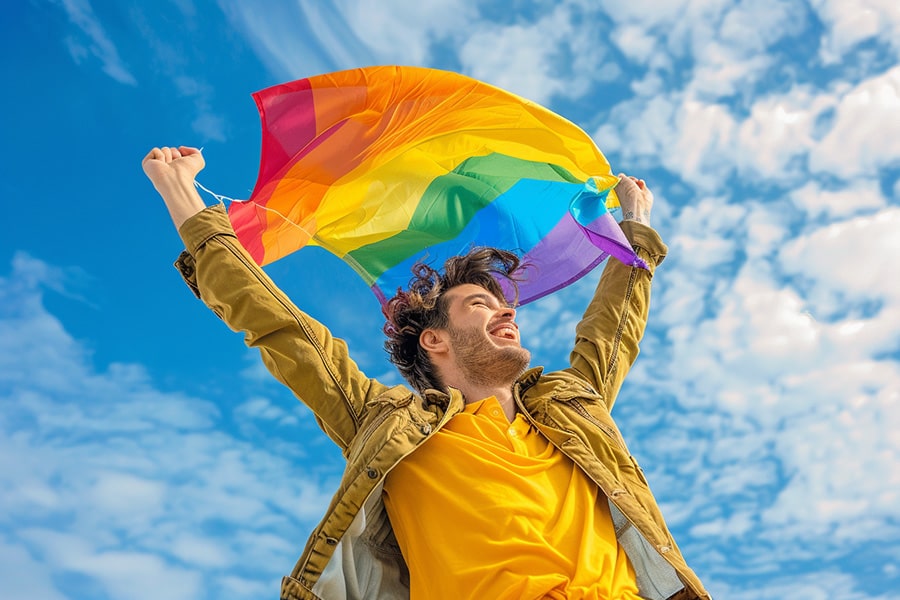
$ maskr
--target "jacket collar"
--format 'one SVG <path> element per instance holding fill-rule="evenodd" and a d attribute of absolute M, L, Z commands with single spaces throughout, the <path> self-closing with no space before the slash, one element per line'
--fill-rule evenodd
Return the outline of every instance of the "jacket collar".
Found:
<path fill-rule="evenodd" d="M 521 375 L 517 381 L 517 383 L 522 391 L 524 391 L 533 386 L 539 379 L 543 373 L 543 366 L 539 366 L 527 370 Z"/>
<path fill-rule="evenodd" d="M 426 390 L 422 394 L 424 406 L 435 405 L 446 411 L 450 405 L 451 394 L 461 394 L 458 390 L 453 389 L 449 392 L 431 388 Z M 543 367 L 539 366 L 527 370 L 517 379 L 516 386 L 523 392 L 533 386 L 539 379 L 543 372 Z"/>

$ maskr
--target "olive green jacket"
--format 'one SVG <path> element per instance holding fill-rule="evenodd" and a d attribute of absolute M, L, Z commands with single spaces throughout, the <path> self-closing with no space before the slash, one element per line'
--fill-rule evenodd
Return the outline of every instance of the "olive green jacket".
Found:
<path fill-rule="evenodd" d="M 386 474 L 465 407 L 459 390 L 430 390 L 419 396 L 403 386 L 389 387 L 364 375 L 349 356 L 345 342 L 332 336 L 327 328 L 298 309 L 249 256 L 238 241 L 222 207 L 210 207 L 185 222 L 179 230 L 186 247 L 176 264 L 193 291 L 232 329 L 243 332 L 248 346 L 258 348 L 268 369 L 313 411 L 324 432 L 340 447 L 347 462 L 342 481 L 321 523 L 313 532 L 291 575 L 283 579 L 281 597 L 285 600 L 312 599 L 332 600 L 409 598 L 408 573 L 382 503 L 382 489 Z M 651 600 L 709 598 L 700 581 L 686 564 L 665 523 L 642 472 L 626 446 L 610 412 L 620 386 L 637 355 L 647 318 L 653 269 L 663 260 L 667 249 L 653 229 L 626 221 L 622 229 L 652 270 L 627 267 L 612 258 L 605 269 L 594 297 L 578 327 L 569 369 L 547 373 L 536 367 L 525 372 L 513 388 L 518 409 L 559 449 L 583 469 L 608 497 L 618 538 L 635 568 L 640 595 Z"/>

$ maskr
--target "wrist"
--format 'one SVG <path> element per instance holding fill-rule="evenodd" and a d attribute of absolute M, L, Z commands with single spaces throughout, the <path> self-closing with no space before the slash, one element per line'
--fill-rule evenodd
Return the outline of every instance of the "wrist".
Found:
<path fill-rule="evenodd" d="M 194 178 L 180 173 L 175 172 L 173 173 L 166 173 L 157 178 L 153 179 L 154 186 L 160 194 L 182 194 L 194 190 Z"/>
<path fill-rule="evenodd" d="M 179 228 L 184 221 L 206 208 L 205 204 L 194 186 L 193 179 L 177 175 L 172 177 L 168 177 L 154 183 L 157 190 L 161 196 L 176 227 Z"/>
<path fill-rule="evenodd" d="M 638 210 L 623 209 L 622 221 L 629 221 L 638 222 L 650 226 L 650 211 L 637 209 Z"/>

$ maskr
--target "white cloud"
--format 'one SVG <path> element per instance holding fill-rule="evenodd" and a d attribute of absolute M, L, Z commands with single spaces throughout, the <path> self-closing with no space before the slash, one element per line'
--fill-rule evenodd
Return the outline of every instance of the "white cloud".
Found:
<path fill-rule="evenodd" d="M 752 0 L 731 6 L 722 11 L 720 20 L 716 29 L 708 28 L 707 24 L 691 24 L 696 33 L 692 37 L 693 42 L 690 54 L 695 62 L 690 89 L 700 96 L 724 97 L 739 93 L 748 95 L 759 78 L 768 72 L 778 58 L 768 50 L 775 44 L 802 31 L 805 14 L 801 6 L 791 0 Z"/>
<path fill-rule="evenodd" d="M 112 598 L 133 598 L 140 600 L 164 597 L 176 600 L 188 600 L 198 597 L 202 581 L 200 574 L 169 564 L 158 556 L 150 553 L 102 549 L 78 537 L 48 529 L 30 528 L 21 531 L 20 535 L 40 551 L 46 560 L 58 569 L 79 574 L 93 579 Z"/>
<path fill-rule="evenodd" d="M 309 413 L 295 414 L 259 398 L 233 411 L 237 424 L 256 423 L 232 435 L 216 406 L 211 401 L 159 390 L 140 365 L 113 364 L 101 372 L 92 365 L 87 352 L 43 306 L 43 281 L 65 281 L 65 272 L 23 255 L 16 255 L 11 275 L 0 280 L 0 397 L 5 407 L 0 420 L 0 551 L 18 569 L 2 571 L 3 597 L 62 597 L 50 582 L 90 582 L 93 597 L 171 598 L 246 597 L 234 590 L 244 590 L 254 598 L 263 587 L 274 594 L 280 575 L 288 571 L 302 549 L 304 538 L 329 501 L 324 479 L 334 480 L 341 469 L 338 450 L 331 448 L 334 463 L 320 456 L 306 467 L 300 459 L 324 445 L 324 437 L 306 434 L 316 427 Z M 305 432 L 303 447 L 266 428 L 273 419 Z M 218 576 L 223 569 L 234 570 L 236 588 L 224 590 Z"/>
<path fill-rule="evenodd" d="M 834 97 L 803 87 L 795 87 L 785 94 L 763 97 L 753 103 L 749 115 L 740 123 L 737 135 L 738 147 L 732 156 L 741 171 L 749 176 L 760 176 L 789 184 L 789 180 L 804 175 L 805 161 L 796 159 L 804 159 L 816 142 L 814 130 L 817 118 L 834 105 Z"/>
<path fill-rule="evenodd" d="M 460 49 L 460 58 L 466 71 L 474 77 L 498 86 L 540 103 L 547 103 L 552 96 L 566 89 L 568 82 L 553 75 L 551 57 L 559 41 L 572 33 L 564 9 L 558 8 L 540 23 L 500 27 L 479 31 L 468 38 Z"/>
<path fill-rule="evenodd" d="M 210 112 L 203 111 L 191 123 L 192 129 L 204 139 L 221 142 L 225 142 L 227 138 L 225 133 L 226 125 L 223 118 Z"/>
<path fill-rule="evenodd" d="M 869 39 L 877 38 L 883 43 L 890 45 L 896 52 L 900 47 L 900 7 L 891 0 L 858 0 L 852 3 L 843 2 L 839 0 L 814 0 L 810 3 L 826 28 L 820 48 L 822 60 L 827 63 L 839 62 L 857 45 Z"/>
<path fill-rule="evenodd" d="M 608 60 L 605 39 L 594 30 L 582 25 L 579 7 L 571 3 L 561 3 L 533 22 L 517 22 L 510 24 L 487 24 L 475 29 L 460 45 L 459 56 L 464 71 L 476 78 L 493 84 L 540 103 L 547 104 L 556 96 L 575 99 L 585 95 L 597 81 L 612 82 L 622 74 L 617 65 Z"/>
<path fill-rule="evenodd" d="M 93 10 L 89 0 L 57 0 L 62 6 L 73 25 L 79 28 L 81 34 L 87 38 L 86 42 L 79 38 L 70 37 L 65 41 L 76 64 L 82 63 L 89 55 L 95 57 L 101 62 L 103 71 L 112 78 L 121 83 L 132 86 L 136 85 L 137 81 L 119 55 L 115 45 L 106 32 Z"/>
<path fill-rule="evenodd" d="M 593 137 L 603 152 L 619 154 L 631 167 L 657 165 L 668 158 L 665 151 L 675 137 L 675 120 L 681 111 L 681 100 L 677 91 L 669 93 L 636 98 L 620 103 L 614 107 L 605 123 L 599 127 Z M 680 173 L 682 169 L 676 164 L 664 164 L 675 173 Z"/>
<path fill-rule="evenodd" d="M 610 33 L 610 37 L 618 48 L 629 60 L 642 64 L 650 64 L 653 58 L 659 55 L 665 56 L 665 53 L 659 53 L 658 39 L 650 33 L 646 27 L 642 25 L 623 23 L 619 26 L 614 28 Z"/>
<path fill-rule="evenodd" d="M 798 382 L 797 390 L 805 394 L 817 393 L 818 402 L 814 411 L 805 412 L 790 420 L 775 442 L 784 465 L 790 474 L 790 481 L 772 506 L 763 512 L 763 523 L 780 537 L 828 536 L 839 543 L 897 539 L 900 530 L 895 523 L 900 499 L 900 475 L 894 467 L 900 459 L 900 411 L 896 409 L 900 394 L 900 372 L 895 363 L 849 360 L 847 365 L 835 364 Z"/>
<path fill-rule="evenodd" d="M 699 96 L 715 98 L 726 97 L 739 93 L 748 93 L 755 80 L 770 67 L 773 59 L 770 55 L 763 54 L 747 57 L 735 56 L 734 50 L 718 42 L 711 42 L 703 51 L 703 59 L 695 65 L 690 90 Z"/>
<path fill-rule="evenodd" d="M 691 80 L 689 87 L 691 94 L 706 98 L 729 96 L 739 91 L 745 91 L 764 73 L 775 59 L 767 50 L 785 38 L 798 34 L 804 27 L 804 13 L 797 3 L 784 0 L 758 0 L 736 4 L 717 0 L 685 0 L 678 2 L 603 2 L 607 15 L 615 24 L 611 35 L 614 42 L 629 59 L 655 70 L 674 72 L 676 63 L 687 61 Z"/>
<path fill-rule="evenodd" d="M 863 81 L 841 96 L 836 107 L 833 126 L 810 154 L 810 167 L 812 171 L 830 173 L 848 181 L 856 177 L 870 177 L 876 175 L 880 168 L 896 163 L 900 158 L 900 119 L 896 118 L 900 110 L 900 66 L 896 66 L 886 72 Z"/>
<path fill-rule="evenodd" d="M 0 539 L 0 592 L 5 600 L 32 600 L 36 598 L 43 600 L 62 600 L 67 597 L 53 584 L 51 577 L 51 569 L 44 563 L 35 559 L 30 553 L 18 544 L 8 544 L 4 539 Z"/>
<path fill-rule="evenodd" d="M 282 426 L 287 426 L 296 425 L 299 420 L 298 416 L 289 412 L 280 406 L 272 403 L 269 399 L 261 397 L 254 397 L 237 407 L 234 412 L 239 419 L 252 419 L 264 421 L 272 421 Z"/>
<path fill-rule="evenodd" d="M 852 575 L 831 570 L 821 570 L 814 573 L 794 574 L 784 574 L 782 569 L 766 573 L 763 578 L 764 584 L 749 589 L 739 583 L 732 586 L 716 585 L 712 589 L 714 597 L 736 600 L 755 600 L 761 598 L 796 598 L 806 600 L 832 600 L 837 597 L 847 600 L 890 600 L 893 596 L 890 592 L 870 594 L 860 590 L 859 581 Z"/>
<path fill-rule="evenodd" d="M 234 556 L 232 548 L 222 544 L 218 541 L 187 532 L 175 536 L 171 543 L 170 550 L 172 554 L 184 563 L 210 568 L 225 568 L 238 562 Z"/>
<path fill-rule="evenodd" d="M 166 484 L 160 482 L 134 476 L 128 473 L 110 472 L 99 472 L 86 495 L 95 506 L 102 511 L 127 517 L 134 513 L 156 515 L 162 512 Z"/>
<path fill-rule="evenodd" d="M 738 172 L 747 182 L 764 178 L 779 187 L 788 188 L 811 172 L 848 181 L 861 177 L 873 177 L 900 159 L 900 122 L 894 117 L 900 109 L 900 66 L 852 87 L 836 82 L 825 92 L 808 86 L 795 86 L 786 93 L 761 97 L 753 102 L 747 115 L 741 117 L 729 103 L 702 99 L 692 91 L 669 90 L 666 94 L 655 85 L 637 89 L 638 95 L 617 105 L 593 137 L 606 153 L 620 153 L 626 161 L 649 165 L 660 164 L 691 186 L 702 191 L 726 190 L 731 177 Z"/>
<path fill-rule="evenodd" d="M 718 33 L 721 39 L 727 42 L 745 57 L 766 51 L 775 43 L 802 30 L 806 24 L 804 20 L 805 14 L 802 6 L 791 0 L 750 0 L 732 5 L 725 14 Z"/>
<path fill-rule="evenodd" d="M 676 137 L 663 161 L 671 171 L 680 173 L 682 179 L 701 189 L 716 189 L 733 168 L 732 151 L 736 134 L 735 118 L 723 104 L 711 104 L 688 98 L 680 107 L 676 123 L 677 128 Z"/>
<path fill-rule="evenodd" d="M 888 302 L 894 306 L 900 306 L 900 290 L 895 284 L 900 278 L 900 263 L 892 259 L 900 254 L 900 239 L 896 234 L 900 225 L 900 208 L 888 207 L 874 214 L 855 217 L 847 220 L 833 223 L 799 237 L 786 246 L 782 254 L 785 268 L 789 271 L 812 279 L 817 286 L 829 291 L 838 292 L 850 299 L 876 299 Z M 887 327 L 900 329 L 900 324 L 883 323 Z"/>

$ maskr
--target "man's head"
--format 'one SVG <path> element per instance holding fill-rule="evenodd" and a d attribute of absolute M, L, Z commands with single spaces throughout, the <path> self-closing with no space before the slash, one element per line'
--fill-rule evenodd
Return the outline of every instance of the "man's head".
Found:
<path fill-rule="evenodd" d="M 475 248 L 465 255 L 448 259 L 440 272 L 420 262 L 413 267 L 413 275 L 408 291 L 400 291 L 384 306 L 386 339 L 385 346 L 392 361 L 411 385 L 421 392 L 429 388 L 441 389 L 456 382 L 443 381 L 433 357 L 437 355 L 446 356 L 448 350 L 454 362 L 470 378 L 516 377 L 527 366 L 530 356 L 519 344 L 518 330 L 513 321 L 516 312 L 509 305 L 497 279 L 506 279 L 516 289 L 515 275 L 521 264 L 516 254 L 492 248 Z"/>

